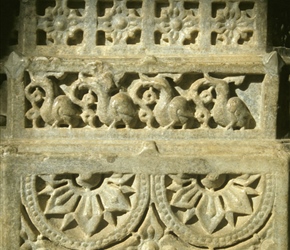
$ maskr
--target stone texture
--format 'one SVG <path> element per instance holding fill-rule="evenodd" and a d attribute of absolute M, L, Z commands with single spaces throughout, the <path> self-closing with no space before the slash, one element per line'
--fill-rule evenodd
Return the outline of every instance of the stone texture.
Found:
<path fill-rule="evenodd" d="M 60 249 L 120 249 L 135 250 L 212 249 L 243 250 L 288 249 L 288 215 L 289 139 L 277 140 L 278 103 L 282 84 L 282 70 L 289 66 L 289 53 L 288 49 L 267 50 L 266 1 L 210 1 L 174 1 L 46 0 L 22 0 L 17 14 L 12 51 L 0 64 L 1 117 L 1 245 L 2 249 Z"/>

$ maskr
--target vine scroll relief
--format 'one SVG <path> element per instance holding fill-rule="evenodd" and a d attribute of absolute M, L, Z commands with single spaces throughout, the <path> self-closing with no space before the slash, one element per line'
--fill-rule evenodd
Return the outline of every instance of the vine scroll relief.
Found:
<path fill-rule="evenodd" d="M 155 129 L 159 128 L 166 129 L 253 129 L 258 127 L 261 90 L 263 75 L 250 75 L 216 76 L 206 73 L 202 74 L 187 72 L 182 74 L 162 73 L 154 75 L 131 73 L 125 73 L 118 81 L 114 80 L 112 72 L 103 65 L 91 62 L 84 70 L 77 73 L 61 72 L 29 72 L 25 93 L 27 101 L 26 109 L 27 127 L 35 128 L 46 127 L 92 128 Z"/>

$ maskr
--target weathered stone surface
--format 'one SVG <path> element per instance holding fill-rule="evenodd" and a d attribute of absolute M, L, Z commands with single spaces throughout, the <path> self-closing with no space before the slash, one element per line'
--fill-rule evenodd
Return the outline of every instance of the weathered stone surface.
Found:
<path fill-rule="evenodd" d="M 287 211 L 287 186 L 288 157 L 281 145 L 272 141 L 266 145 L 262 142 L 254 141 L 250 142 L 234 141 L 177 143 L 164 141 L 143 143 L 141 142 L 129 143 L 124 147 L 124 142 L 102 142 L 107 149 L 105 153 L 100 145 L 86 143 L 86 152 L 75 153 L 80 144 L 76 142 L 66 145 L 70 152 L 55 153 L 49 152 L 36 154 L 35 150 L 38 146 L 34 144 L 23 147 L 3 149 L 2 166 L 5 170 L 5 201 L 9 204 L 4 211 L 15 216 L 5 218 L 6 222 L 21 226 L 21 246 L 24 250 L 26 246 L 54 249 L 124 249 L 131 248 L 142 249 L 152 245 L 164 250 L 170 246 L 176 249 L 199 249 L 199 247 L 234 249 L 265 249 L 261 246 L 271 243 L 274 249 L 286 249 L 287 235 L 285 228 L 285 211 Z M 60 147 L 59 141 L 49 142 L 52 147 Z M 8 246 L 14 246 L 14 242 L 9 240 Z M 8 235 L 13 232 L 11 228 L 7 230 Z M 183 151 L 186 146 L 188 151 Z M 39 150 L 44 151 L 45 147 Z"/>
<path fill-rule="evenodd" d="M 267 1 L 190 0 L 186 1 L 48 0 L 22 0 L 17 14 L 12 51 L 8 58 L 1 61 L 0 70 L 1 194 L 1 249 L 43 250 L 82 249 L 142 250 L 149 249 L 172 250 L 225 249 L 230 250 L 288 250 L 288 215 L 289 139 L 277 140 L 277 119 L 282 88 L 281 72 L 289 66 L 288 49 L 267 50 L 267 15 Z M 289 109 L 290 102 L 286 100 Z"/>

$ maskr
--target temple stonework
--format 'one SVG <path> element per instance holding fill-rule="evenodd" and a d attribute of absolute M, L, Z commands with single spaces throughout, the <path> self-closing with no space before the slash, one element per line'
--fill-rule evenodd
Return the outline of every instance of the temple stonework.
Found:
<path fill-rule="evenodd" d="M 15 21 L 9 40 L 9 55 L 2 57 L 0 62 L 1 202 L 0 226 L 1 250 L 204 250 L 288 250 L 288 212 L 290 145 L 290 49 L 269 47 L 268 0 L 21 0 L 15 11 Z"/>

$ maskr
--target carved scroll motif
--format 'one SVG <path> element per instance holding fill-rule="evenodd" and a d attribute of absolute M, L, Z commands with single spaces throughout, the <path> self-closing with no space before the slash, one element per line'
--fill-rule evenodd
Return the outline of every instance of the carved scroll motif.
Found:
<path fill-rule="evenodd" d="M 259 244 L 254 236 L 267 227 L 271 215 L 274 198 L 273 193 L 274 183 L 271 175 L 227 174 L 220 174 L 210 173 L 206 175 L 183 174 L 171 175 L 156 175 L 151 177 L 151 183 L 146 175 L 120 174 L 106 174 L 90 173 L 88 174 L 70 174 L 29 176 L 23 179 L 22 201 L 23 199 L 21 242 L 21 249 L 30 249 L 29 246 L 46 247 L 50 249 L 109 249 L 115 250 L 128 249 L 201 249 L 198 247 L 206 247 L 210 249 L 229 247 L 233 245 L 246 244 L 249 239 L 252 243 Z M 149 185 L 153 195 L 150 200 Z"/>
<path fill-rule="evenodd" d="M 30 121 L 33 128 L 44 127 L 59 127 L 80 128 L 84 127 L 97 128 L 106 127 L 110 128 L 140 129 L 144 128 L 155 129 L 159 128 L 168 129 L 244 129 L 254 129 L 257 125 L 257 113 L 258 107 L 252 103 L 250 107 L 246 103 L 248 98 L 243 97 L 243 93 L 249 86 L 252 80 L 244 75 L 225 77 L 214 77 L 208 74 L 201 75 L 192 73 L 176 74 L 159 74 L 153 77 L 142 74 L 128 85 L 127 81 L 124 87 L 122 82 L 114 82 L 112 73 L 108 70 L 104 70 L 103 66 L 92 63 L 87 66 L 85 70 L 78 73 L 50 72 L 52 73 L 30 72 L 30 81 L 24 91 L 30 107 L 26 112 L 26 118 Z M 258 76 L 260 83 L 262 78 Z M 256 95 L 260 93 L 252 93 Z"/>

